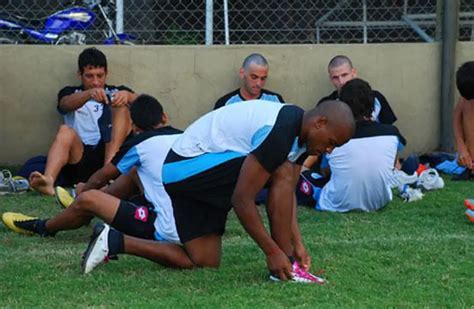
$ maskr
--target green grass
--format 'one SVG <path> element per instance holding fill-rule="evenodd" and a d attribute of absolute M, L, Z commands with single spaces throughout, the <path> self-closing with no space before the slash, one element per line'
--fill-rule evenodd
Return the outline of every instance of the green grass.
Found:
<path fill-rule="evenodd" d="M 180 271 L 167 269 L 149 261 L 131 256 L 121 256 L 120 260 L 100 267 L 89 275 L 80 274 L 80 257 L 87 243 L 91 228 L 85 227 L 76 231 L 61 232 L 54 238 L 29 237 L 13 233 L 0 224 L 0 306 L 13 307 L 78 307 L 92 306 L 147 307 L 290 307 L 296 306 L 315 307 L 470 307 L 474 306 L 474 251 L 470 246 L 474 241 L 474 225 L 465 218 L 463 200 L 474 195 L 472 182 L 456 183 L 448 181 L 445 189 L 427 193 L 423 200 L 406 204 L 397 198 L 382 211 L 370 214 L 360 213 L 339 214 L 323 213 L 306 208 L 299 208 L 299 222 L 306 245 L 313 258 L 313 272 L 324 268 L 328 283 L 325 287 L 286 283 L 272 283 L 268 281 L 263 254 L 243 230 L 232 212 L 223 243 L 222 266 L 217 270 Z M 60 210 L 51 198 L 29 193 L 24 195 L 0 197 L 0 212 L 17 211 L 42 217 L 52 216 Z"/>

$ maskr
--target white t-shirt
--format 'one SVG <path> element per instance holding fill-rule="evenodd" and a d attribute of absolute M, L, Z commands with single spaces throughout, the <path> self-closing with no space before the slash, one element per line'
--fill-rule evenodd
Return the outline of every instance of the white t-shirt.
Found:
<path fill-rule="evenodd" d="M 369 121 L 358 123 L 354 137 L 348 142 L 340 147 L 335 148 L 332 153 L 327 155 L 331 176 L 329 181 L 322 189 L 316 209 L 327 211 L 342 212 L 357 210 L 368 212 L 377 210 L 385 206 L 392 198 L 391 188 L 394 175 L 393 171 L 397 153 L 405 144 L 405 140 L 401 135 L 396 127 Z"/>

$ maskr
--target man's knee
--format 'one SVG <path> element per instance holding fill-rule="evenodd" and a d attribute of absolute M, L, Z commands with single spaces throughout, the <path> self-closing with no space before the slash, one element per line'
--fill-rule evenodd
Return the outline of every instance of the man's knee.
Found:
<path fill-rule="evenodd" d="M 98 190 L 89 190 L 85 192 L 83 192 L 76 198 L 75 203 L 74 203 L 69 207 L 74 207 L 76 210 L 84 212 L 92 212 L 94 208 L 94 204 L 97 199 L 98 199 L 98 195 L 102 192 Z"/>
<path fill-rule="evenodd" d="M 194 257 L 190 257 L 190 258 L 195 266 L 199 267 L 212 268 L 218 268 L 220 265 L 220 258 L 211 257 L 207 256 L 192 256 Z"/>
<path fill-rule="evenodd" d="M 80 143 L 80 139 L 78 135 L 74 129 L 66 125 L 62 124 L 59 128 L 59 129 L 56 135 L 56 140 L 62 142 L 66 144 Z"/>
<path fill-rule="evenodd" d="M 184 246 L 187 254 L 195 266 L 200 267 L 217 268 L 220 266 L 221 254 L 221 235 L 210 234 L 197 238 L 185 243 Z"/>

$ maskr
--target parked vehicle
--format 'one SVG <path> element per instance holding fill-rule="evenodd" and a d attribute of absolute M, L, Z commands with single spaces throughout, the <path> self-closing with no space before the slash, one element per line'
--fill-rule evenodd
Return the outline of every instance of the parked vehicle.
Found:
<path fill-rule="evenodd" d="M 111 20 L 107 14 L 115 4 L 113 0 L 104 1 L 98 0 L 84 0 L 84 7 L 78 7 L 76 6 L 59 11 L 42 19 L 29 19 L 10 14 L 6 17 L 0 16 L 0 44 L 23 44 L 27 43 L 38 44 L 80 44 L 95 43 L 90 40 L 87 32 L 98 22 L 97 15 L 94 11 L 97 9 L 105 24 L 103 44 L 125 44 L 132 45 L 135 38 L 131 35 L 124 33 L 116 33 Z M 107 2 L 103 6 L 102 2 Z"/>

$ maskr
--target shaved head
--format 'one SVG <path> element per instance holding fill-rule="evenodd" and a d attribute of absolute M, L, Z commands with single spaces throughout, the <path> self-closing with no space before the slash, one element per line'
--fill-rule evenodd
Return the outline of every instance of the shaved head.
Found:
<path fill-rule="evenodd" d="M 253 53 L 246 57 L 243 62 L 242 67 L 244 70 L 248 70 L 249 69 L 251 64 L 255 64 L 261 66 L 268 67 L 268 62 L 264 56 L 258 53 Z"/>
<path fill-rule="evenodd" d="M 348 128 L 353 131 L 355 128 L 355 122 L 352 111 L 348 104 L 342 101 L 336 100 L 332 101 L 325 101 L 320 104 L 309 112 L 315 116 L 319 116 L 326 117 L 330 125 L 335 126 L 342 128 L 343 127 Z"/>
<path fill-rule="evenodd" d="M 308 111 L 304 114 L 301 132 L 301 138 L 302 142 L 306 143 L 308 154 L 313 155 L 320 155 L 324 153 L 330 153 L 335 147 L 339 147 L 345 143 L 353 136 L 355 129 L 355 120 L 351 108 L 345 103 L 341 101 L 324 101 L 316 107 Z"/>
<path fill-rule="evenodd" d="M 331 59 L 328 65 L 328 71 L 332 69 L 340 66 L 346 64 L 352 69 L 353 67 L 352 63 L 349 57 L 348 57 L 344 55 L 337 55 Z"/>

